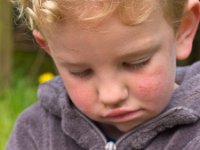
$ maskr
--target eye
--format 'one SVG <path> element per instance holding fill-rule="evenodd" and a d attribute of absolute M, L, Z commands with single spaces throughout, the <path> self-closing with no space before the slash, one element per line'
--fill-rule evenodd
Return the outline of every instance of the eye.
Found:
<path fill-rule="evenodd" d="M 92 75 L 93 73 L 92 69 L 85 69 L 87 70 L 77 71 L 69 71 L 71 75 L 81 78 L 88 77 Z"/>
<path fill-rule="evenodd" d="M 123 62 L 122 65 L 125 69 L 132 70 L 137 70 L 142 68 L 146 65 L 147 65 L 150 60 L 151 59 L 146 59 L 144 60 L 143 60 L 135 62 Z"/>

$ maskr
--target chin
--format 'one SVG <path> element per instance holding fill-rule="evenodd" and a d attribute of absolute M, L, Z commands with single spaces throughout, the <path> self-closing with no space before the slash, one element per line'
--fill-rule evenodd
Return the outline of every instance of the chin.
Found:
<path fill-rule="evenodd" d="M 139 125 L 133 125 L 133 123 L 129 125 L 120 125 L 115 127 L 120 131 L 124 133 L 129 131 Z"/>

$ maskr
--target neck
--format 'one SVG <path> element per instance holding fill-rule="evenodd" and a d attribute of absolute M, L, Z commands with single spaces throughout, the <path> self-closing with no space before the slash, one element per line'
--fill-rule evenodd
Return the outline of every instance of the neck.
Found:
<path fill-rule="evenodd" d="M 125 133 L 119 130 L 115 127 L 111 125 L 97 123 L 97 125 L 101 130 L 104 134 L 106 136 L 113 137 L 111 138 L 117 139 Z"/>

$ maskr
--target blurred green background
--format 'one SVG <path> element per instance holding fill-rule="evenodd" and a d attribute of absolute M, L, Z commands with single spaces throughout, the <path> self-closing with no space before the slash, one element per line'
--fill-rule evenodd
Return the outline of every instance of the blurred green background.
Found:
<path fill-rule="evenodd" d="M 47 74 L 47 76 L 43 76 L 45 79 L 49 77 L 49 73 L 56 75 L 57 73 L 52 61 L 47 54 L 44 53 L 35 43 L 31 35 L 31 32 L 23 26 L 21 24 L 16 18 L 16 11 L 12 8 L 7 0 L 0 0 L 0 64 L 0 150 L 4 150 L 8 139 L 14 125 L 16 119 L 20 112 L 33 103 L 37 100 L 37 88 L 39 84 L 39 79 L 42 75 Z M 200 30 L 199 28 L 193 44 L 193 48 L 192 55 L 188 59 L 183 62 L 178 62 L 179 66 L 191 64 L 196 61 L 200 59 Z"/>
<path fill-rule="evenodd" d="M 47 54 L 42 51 L 35 43 L 31 35 L 31 32 L 21 24 L 21 22 L 15 17 L 17 14 L 16 10 L 12 8 L 8 0 L 0 0 L 0 150 L 4 150 L 10 134 L 13 128 L 16 119 L 20 112 L 26 108 L 37 100 L 37 88 L 41 81 L 39 83 L 39 78 L 43 77 L 42 80 L 48 80 L 51 76 L 49 75 L 53 74 L 56 75 L 57 73 L 52 61 Z"/>

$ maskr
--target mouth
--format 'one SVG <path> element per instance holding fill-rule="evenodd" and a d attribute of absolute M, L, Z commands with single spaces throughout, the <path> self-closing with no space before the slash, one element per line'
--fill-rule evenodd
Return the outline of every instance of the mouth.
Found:
<path fill-rule="evenodd" d="M 123 110 L 114 110 L 109 113 L 105 116 L 105 118 L 112 122 L 116 122 L 114 123 L 121 122 L 125 122 L 136 119 L 137 118 L 141 116 L 142 114 L 142 109 L 138 109 L 138 110 L 129 111 Z"/>

